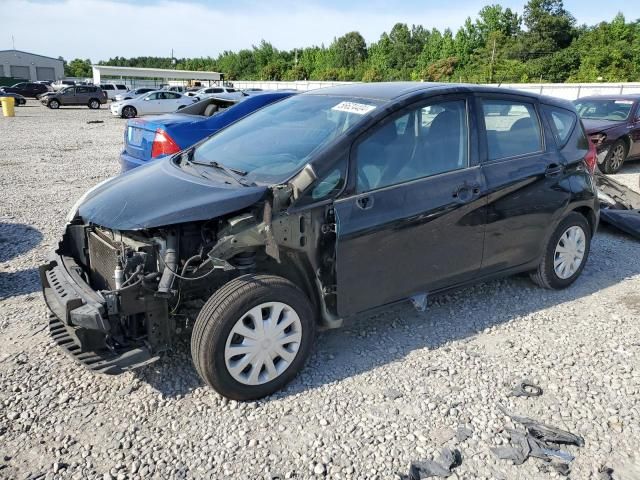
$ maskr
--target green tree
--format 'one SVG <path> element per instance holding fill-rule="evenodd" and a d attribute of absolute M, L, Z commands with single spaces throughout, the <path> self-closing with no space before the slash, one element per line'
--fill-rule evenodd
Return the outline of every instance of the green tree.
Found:
<path fill-rule="evenodd" d="M 93 76 L 92 69 L 92 64 L 90 59 L 72 59 L 69 63 L 65 65 L 65 76 L 70 77 L 78 77 L 85 78 Z"/>
<path fill-rule="evenodd" d="M 353 31 L 335 39 L 329 48 L 333 51 L 333 58 L 335 62 L 334 66 L 338 68 L 353 69 L 358 67 L 367 59 L 367 50 L 366 41 L 359 32 Z"/>

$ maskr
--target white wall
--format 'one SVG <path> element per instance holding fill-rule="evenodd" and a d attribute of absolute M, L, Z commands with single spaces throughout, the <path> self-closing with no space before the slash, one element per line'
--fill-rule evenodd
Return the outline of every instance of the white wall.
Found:
<path fill-rule="evenodd" d="M 501 84 L 500 87 L 520 90 L 572 100 L 589 95 L 632 93 L 640 94 L 640 83 L 568 83 L 562 84 L 540 83 L 535 83 L 531 84 Z M 233 81 L 234 87 L 243 89 L 246 88 L 261 88 L 266 90 L 293 89 L 303 91 L 307 91 L 330 86 L 353 83 L 355 82 L 306 81 Z"/>

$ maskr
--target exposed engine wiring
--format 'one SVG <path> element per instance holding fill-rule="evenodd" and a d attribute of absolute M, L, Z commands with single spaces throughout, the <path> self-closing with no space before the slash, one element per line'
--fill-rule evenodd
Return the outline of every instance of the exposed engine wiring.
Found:
<path fill-rule="evenodd" d="M 222 267 L 215 266 L 209 271 L 203 275 L 196 277 L 186 277 L 179 274 L 170 268 L 161 257 L 161 261 L 163 265 L 163 268 L 167 268 L 174 276 L 180 279 L 188 281 L 194 281 L 202 279 L 207 277 L 217 269 Z M 211 262 L 213 259 L 209 258 L 198 267 L 198 269 Z"/>

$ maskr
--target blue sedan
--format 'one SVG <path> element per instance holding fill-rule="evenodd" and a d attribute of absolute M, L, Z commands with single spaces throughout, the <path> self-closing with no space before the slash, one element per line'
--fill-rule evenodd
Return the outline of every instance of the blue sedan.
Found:
<path fill-rule="evenodd" d="M 127 123 L 124 136 L 124 149 L 120 156 L 121 172 L 125 172 L 149 162 L 178 152 L 217 132 L 217 131 L 267 105 L 295 95 L 296 91 L 275 91 L 262 93 L 240 98 L 211 97 L 184 108 L 175 113 L 154 117 L 130 119 Z"/>

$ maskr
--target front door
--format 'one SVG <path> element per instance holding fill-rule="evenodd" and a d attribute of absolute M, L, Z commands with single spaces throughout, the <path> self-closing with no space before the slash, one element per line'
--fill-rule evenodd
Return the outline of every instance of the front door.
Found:
<path fill-rule="evenodd" d="M 63 105 L 74 105 L 75 103 L 75 93 L 76 87 L 67 87 L 67 88 L 63 90 L 60 96 L 60 103 Z"/>
<path fill-rule="evenodd" d="M 480 267 L 483 247 L 485 203 L 483 178 L 475 156 L 469 153 L 477 151 L 475 129 L 469 129 L 470 104 L 464 96 L 445 96 L 436 101 L 425 101 L 392 115 L 358 140 L 352 149 L 351 168 L 356 186 L 355 194 L 335 201 L 337 241 L 336 248 L 338 314 L 344 316 L 403 299 L 416 294 L 434 291 L 466 281 L 473 277 Z"/>
<path fill-rule="evenodd" d="M 161 107 L 162 102 L 160 99 L 161 92 L 153 92 L 144 97 L 143 104 L 143 110 L 144 114 L 153 114 L 162 112 Z"/>
<path fill-rule="evenodd" d="M 480 136 L 483 153 L 482 168 L 488 191 L 487 202 L 487 221 L 482 269 L 482 274 L 489 274 L 534 261 L 540 256 L 549 230 L 571 198 L 571 189 L 565 174 L 565 161 L 555 147 L 552 135 L 545 135 L 545 127 L 534 99 L 525 97 L 497 94 L 478 96 L 479 124 L 483 132 Z"/>

